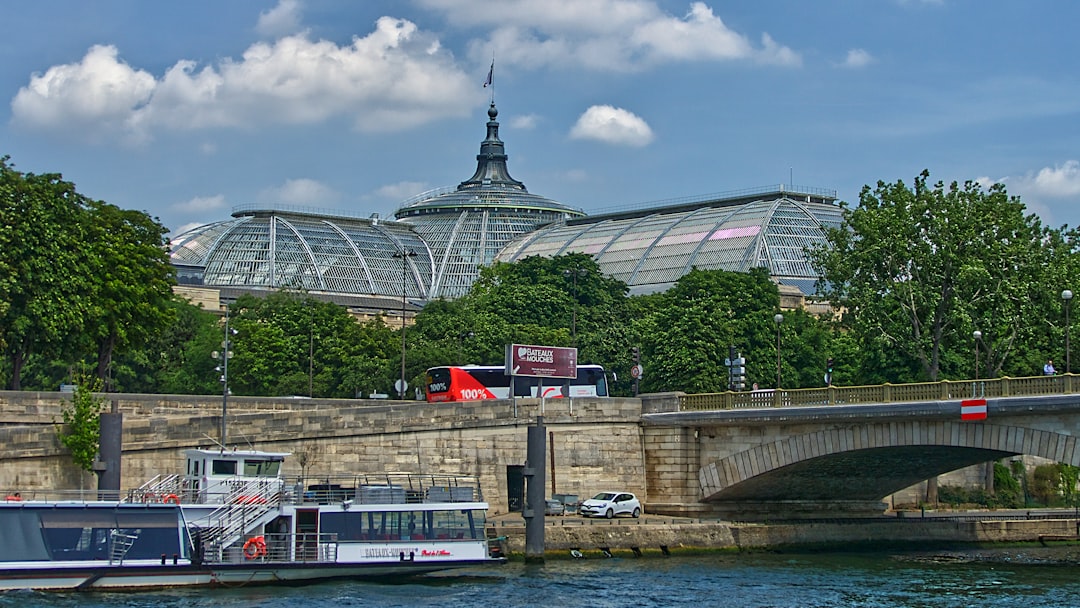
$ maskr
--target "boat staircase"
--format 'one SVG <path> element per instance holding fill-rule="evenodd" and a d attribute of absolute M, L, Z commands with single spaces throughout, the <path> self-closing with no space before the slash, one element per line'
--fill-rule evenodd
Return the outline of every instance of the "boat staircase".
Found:
<path fill-rule="evenodd" d="M 231 488 L 222 505 L 200 520 L 201 534 L 205 559 L 218 562 L 231 561 L 229 552 L 230 548 L 239 553 L 239 542 L 278 516 L 284 488 L 282 479 L 276 478 L 270 479 L 258 479 L 235 484 Z"/>

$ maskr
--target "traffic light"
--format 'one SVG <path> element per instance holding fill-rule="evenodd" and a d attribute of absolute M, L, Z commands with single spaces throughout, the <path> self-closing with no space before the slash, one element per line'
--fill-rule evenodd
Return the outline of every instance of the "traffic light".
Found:
<path fill-rule="evenodd" d="M 745 358 L 740 356 L 733 360 L 732 361 L 732 389 L 737 391 L 744 390 L 746 385 L 746 381 Z"/>
<path fill-rule="evenodd" d="M 833 372 L 834 368 L 834 360 L 832 357 L 828 357 L 830 358 L 827 358 L 827 373 L 831 374 Z"/>
<path fill-rule="evenodd" d="M 637 346 L 633 346 L 631 349 L 632 360 L 635 364 L 640 363 L 640 348 Z"/>

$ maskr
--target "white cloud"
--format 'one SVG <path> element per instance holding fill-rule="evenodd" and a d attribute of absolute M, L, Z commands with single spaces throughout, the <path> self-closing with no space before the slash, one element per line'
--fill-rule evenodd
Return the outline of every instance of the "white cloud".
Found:
<path fill-rule="evenodd" d="M 1046 167 L 1010 181 L 1014 188 L 1026 193 L 1042 197 L 1057 198 L 1072 197 L 1080 195 L 1080 161 L 1074 160 L 1068 160 L 1064 164 L 1051 167 Z"/>
<path fill-rule="evenodd" d="M 28 85 L 19 90 L 11 104 L 14 121 L 25 126 L 95 139 L 110 132 L 128 129 L 135 114 L 151 100 L 156 84 L 154 77 L 146 71 L 135 69 L 117 59 L 117 47 L 96 45 L 91 47 L 79 63 L 53 66 L 43 74 L 33 74 Z"/>
<path fill-rule="evenodd" d="M 841 65 L 848 68 L 862 68 L 874 62 L 874 57 L 869 53 L 862 49 L 850 49 Z"/>
<path fill-rule="evenodd" d="M 273 203 L 281 203 L 312 206 L 320 206 L 338 202 L 341 198 L 339 193 L 333 189 L 318 181 L 306 178 L 288 179 L 280 186 L 268 188 L 259 193 L 258 200 L 262 202 Z"/>
<path fill-rule="evenodd" d="M 570 131 L 571 138 L 594 140 L 616 145 L 623 145 L 641 147 L 650 143 L 654 137 L 651 129 L 643 119 L 624 109 L 606 105 L 589 107 L 579 118 Z"/>
<path fill-rule="evenodd" d="M 537 125 L 540 119 L 540 116 L 536 114 L 526 114 L 528 115 L 517 116 L 511 119 L 509 123 L 509 126 L 516 129 L 527 130 L 534 129 Z"/>
<path fill-rule="evenodd" d="M 12 101 L 13 122 L 32 128 L 60 133 L 85 132 L 138 141 L 150 139 L 156 131 L 222 128 L 249 128 L 285 124 L 313 124 L 339 117 L 349 117 L 359 131 L 390 131 L 410 128 L 446 117 L 467 116 L 478 95 L 474 81 L 461 71 L 435 37 L 420 31 L 411 21 L 381 17 L 372 33 L 341 46 L 325 40 L 310 41 L 305 34 L 284 37 L 272 43 L 255 43 L 238 59 L 226 59 L 215 65 L 198 66 L 194 61 L 180 60 L 159 79 L 120 60 L 115 46 L 94 46 L 80 62 L 51 67 L 44 75 L 34 74 Z"/>
<path fill-rule="evenodd" d="M 224 195 L 218 194 L 217 195 L 206 197 L 195 197 L 186 201 L 171 205 L 171 208 L 178 211 L 190 213 L 199 213 L 216 211 L 226 207 L 226 200 Z"/>
<path fill-rule="evenodd" d="M 498 62 L 534 67 L 572 64 L 596 70 L 634 71 L 672 62 L 745 60 L 757 63 L 796 66 L 801 64 L 801 57 L 789 48 L 778 44 L 767 34 L 761 35 L 762 45 L 756 48 L 747 37 L 731 29 L 703 2 L 692 2 L 682 18 L 664 12 L 654 0 L 502 0 L 492 3 L 478 3 L 473 0 L 419 0 L 425 7 L 443 11 L 451 22 L 467 27 L 486 26 L 494 28 L 489 40 L 472 44 L 473 58 L 489 57 L 492 48 L 496 49 Z"/>
<path fill-rule="evenodd" d="M 426 191 L 432 188 L 425 182 L 404 181 L 393 184 L 385 185 L 379 188 L 374 192 L 374 196 L 384 199 L 396 202 L 400 202 L 413 197 Z"/>
<path fill-rule="evenodd" d="M 287 34 L 295 33 L 300 30 L 301 24 L 302 4 L 297 0 L 279 0 L 278 4 L 268 11 L 261 12 L 255 30 L 261 35 L 267 37 L 274 37 Z"/>

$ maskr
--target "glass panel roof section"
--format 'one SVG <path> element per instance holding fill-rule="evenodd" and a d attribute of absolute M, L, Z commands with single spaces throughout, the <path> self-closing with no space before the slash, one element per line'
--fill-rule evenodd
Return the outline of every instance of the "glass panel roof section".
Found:
<path fill-rule="evenodd" d="M 744 271 L 764 265 L 776 279 L 799 288 L 812 295 L 817 275 L 804 254 L 807 245 L 825 242 L 825 227 L 840 227 L 842 210 L 829 199 L 809 202 L 796 199 L 789 194 L 778 193 L 775 198 L 742 201 L 736 205 L 704 206 L 675 213 L 646 210 L 616 218 L 574 220 L 545 227 L 508 245 L 496 259 L 509 262 L 533 255 L 556 255 L 563 252 L 592 253 L 604 273 L 627 282 L 633 293 L 647 293 L 668 288 L 693 267 Z M 593 227 L 582 230 L 591 222 Z"/>
<path fill-rule="evenodd" d="M 172 243 L 172 258 L 187 264 L 204 266 L 203 285 L 214 286 L 302 289 L 312 291 L 401 296 L 403 288 L 407 297 L 425 299 L 430 288 L 434 266 L 428 246 L 409 226 L 400 223 L 309 215 L 300 213 L 253 210 L 233 220 L 202 226 L 177 237 Z M 401 257 L 401 250 L 417 255 Z"/>

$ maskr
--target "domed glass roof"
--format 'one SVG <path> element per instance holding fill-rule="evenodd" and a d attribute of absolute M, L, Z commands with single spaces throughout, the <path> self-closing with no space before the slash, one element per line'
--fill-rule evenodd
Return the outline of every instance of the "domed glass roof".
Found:
<path fill-rule="evenodd" d="M 477 169 L 473 176 L 453 189 L 445 189 L 428 192 L 405 202 L 395 215 L 402 222 L 410 224 L 431 248 L 435 264 L 430 298 L 444 297 L 455 298 L 466 294 L 479 275 L 480 267 L 491 264 L 500 250 L 515 237 L 530 232 L 542 225 L 584 215 L 583 211 L 528 192 L 523 183 L 513 179 L 508 172 L 504 145 L 498 135 L 497 110 L 493 102 L 488 110 L 487 135 L 477 156 Z"/>
<path fill-rule="evenodd" d="M 180 283 L 207 286 L 305 290 L 312 292 L 383 295 L 424 299 L 430 288 L 433 262 L 430 249 L 410 227 L 399 222 L 331 216 L 310 211 L 277 209 L 265 207 L 235 210 L 233 219 L 194 228 L 172 239 L 170 255 Z"/>
<path fill-rule="evenodd" d="M 766 267 L 772 276 L 781 283 L 798 287 L 806 296 L 814 293 L 818 274 L 806 258 L 805 247 L 825 243 L 825 227 L 839 228 L 842 218 L 841 209 L 835 202 L 835 193 L 818 189 L 773 187 L 756 193 L 743 191 L 736 195 L 682 202 L 678 205 L 576 219 L 549 226 L 518 238 L 497 256 L 497 261 L 512 262 L 533 255 L 553 256 L 574 252 L 592 254 L 603 273 L 628 283 L 632 295 L 666 290 L 693 268 L 745 271 L 755 267 Z"/>

